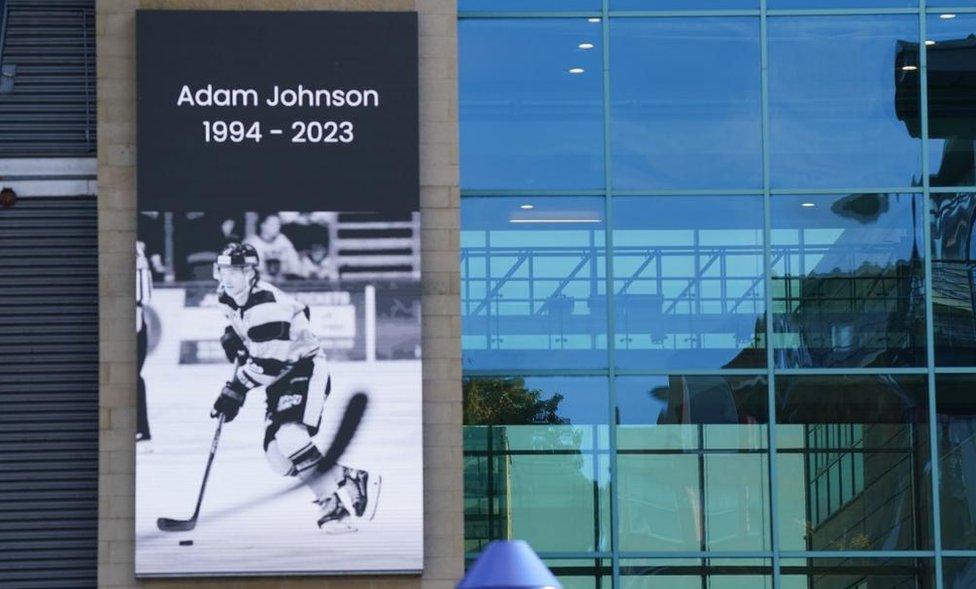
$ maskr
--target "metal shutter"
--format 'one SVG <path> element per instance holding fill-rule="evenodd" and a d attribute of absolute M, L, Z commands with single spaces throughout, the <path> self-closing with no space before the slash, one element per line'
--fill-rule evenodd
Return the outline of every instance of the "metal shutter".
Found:
<path fill-rule="evenodd" d="M 98 397 L 98 278 L 96 197 L 92 196 L 71 197 L 23 197 L 14 207 L 0 210 L 0 398 L 0 588 L 95 588 L 97 571 Z"/>
<path fill-rule="evenodd" d="M 71 156 L 94 156 L 96 147 L 95 52 L 95 31 L 94 0 L 6 0 L 6 30 L 0 30 L 0 61 L 4 68 L 15 67 L 12 92 L 0 94 L 0 157 Z M 0 0 L 0 11 L 4 3 Z"/>

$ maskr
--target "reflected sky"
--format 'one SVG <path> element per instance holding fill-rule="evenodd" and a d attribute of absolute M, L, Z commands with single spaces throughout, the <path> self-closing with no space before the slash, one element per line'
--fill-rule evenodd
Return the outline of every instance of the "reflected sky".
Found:
<path fill-rule="evenodd" d="M 457 5 L 458 12 L 469 11 L 576 11 L 582 10 L 599 11 L 602 7 L 602 0 L 458 0 Z"/>
<path fill-rule="evenodd" d="M 918 41 L 918 18 L 912 14 L 838 17 L 769 17 L 770 150 L 771 180 L 773 188 L 829 188 L 921 185 L 921 153 L 919 139 L 913 139 L 895 113 L 895 81 L 894 68 L 897 40 Z"/>
<path fill-rule="evenodd" d="M 462 20 L 458 23 L 459 41 L 459 74 L 461 185 L 465 189 L 506 188 L 587 189 L 603 187 L 603 101 L 601 25 L 582 18 L 567 19 L 544 19 Z M 592 49 L 581 49 L 580 44 L 592 44 Z"/>
<path fill-rule="evenodd" d="M 689 188 L 761 188 L 762 180 L 759 18 L 724 18 L 617 19 L 611 22 L 611 72 L 613 184 L 616 189 Z"/>

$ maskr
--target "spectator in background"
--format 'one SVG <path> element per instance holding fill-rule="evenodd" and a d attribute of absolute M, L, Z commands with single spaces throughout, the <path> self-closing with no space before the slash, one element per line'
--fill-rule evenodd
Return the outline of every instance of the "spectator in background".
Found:
<path fill-rule="evenodd" d="M 335 281 L 339 279 L 338 270 L 334 262 L 329 256 L 327 247 L 322 243 L 314 243 L 307 251 L 303 251 L 302 262 L 302 274 L 307 278 Z"/>
<path fill-rule="evenodd" d="M 285 280 L 289 277 L 303 277 L 301 260 L 293 244 L 281 231 L 281 220 L 277 214 L 269 214 L 259 220 L 258 233 L 245 239 L 245 243 L 252 245 L 257 252 L 260 262 L 260 271 L 262 278 L 274 282 L 279 282 Z"/>

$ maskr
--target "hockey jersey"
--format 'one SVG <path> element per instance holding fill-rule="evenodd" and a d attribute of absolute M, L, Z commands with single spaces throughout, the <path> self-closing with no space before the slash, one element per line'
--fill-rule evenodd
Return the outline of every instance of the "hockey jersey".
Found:
<path fill-rule="evenodd" d="M 248 388 L 270 384 L 299 360 L 315 356 L 320 350 L 318 340 L 310 325 L 308 307 L 291 296 L 265 281 L 258 281 L 244 304 L 239 306 L 230 296 L 220 291 L 218 300 L 223 313 L 234 330 L 243 341 L 248 353 L 248 359 L 238 367 L 235 378 Z"/>

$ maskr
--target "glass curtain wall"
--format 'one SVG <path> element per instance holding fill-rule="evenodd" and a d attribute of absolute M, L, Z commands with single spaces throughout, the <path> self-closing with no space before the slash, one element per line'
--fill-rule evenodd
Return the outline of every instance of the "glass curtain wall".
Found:
<path fill-rule="evenodd" d="M 528 539 L 568 588 L 968 588 L 976 586 L 976 70 L 976 3 L 953 0 L 459 0 L 462 351 L 464 398 L 465 550 L 471 560 L 494 538 Z"/>

